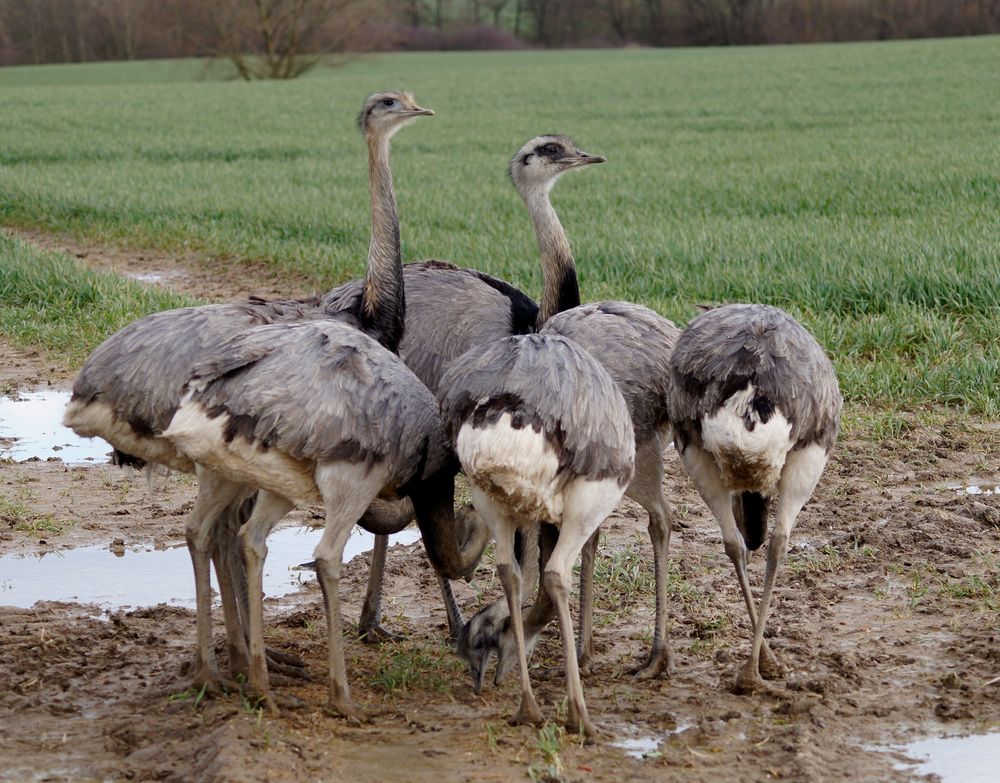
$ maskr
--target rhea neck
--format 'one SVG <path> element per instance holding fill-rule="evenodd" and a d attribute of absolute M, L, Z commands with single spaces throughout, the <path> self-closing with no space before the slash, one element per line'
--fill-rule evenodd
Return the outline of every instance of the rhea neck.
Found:
<path fill-rule="evenodd" d="M 368 148 L 369 180 L 371 221 L 369 251 L 359 318 L 362 329 L 395 354 L 403 335 L 405 314 L 405 300 L 398 215 L 390 165 L 390 134 L 366 131 L 365 135 Z"/>
<path fill-rule="evenodd" d="M 557 313 L 580 305 L 580 296 L 575 264 L 571 249 L 563 227 L 551 203 L 549 192 L 553 183 L 552 181 L 522 190 L 521 195 L 527 207 L 533 223 L 539 247 L 543 281 L 543 290 L 535 328 L 541 328 L 547 320 Z"/>

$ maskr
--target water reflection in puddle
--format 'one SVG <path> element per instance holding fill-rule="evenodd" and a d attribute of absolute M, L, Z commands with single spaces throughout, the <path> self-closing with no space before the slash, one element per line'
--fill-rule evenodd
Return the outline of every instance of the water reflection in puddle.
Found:
<path fill-rule="evenodd" d="M 642 759 L 656 753 L 662 741 L 660 738 L 650 736 L 625 739 L 612 742 L 612 746 L 624 750 L 626 756 Z"/>
<path fill-rule="evenodd" d="M 100 438 L 80 438 L 71 430 L 62 426 L 61 422 L 65 407 L 70 397 L 70 391 L 45 390 L 19 393 L 16 397 L 0 397 L 0 457 L 21 461 L 36 458 L 44 460 L 55 456 L 69 464 L 106 462 L 111 446 Z"/>
<path fill-rule="evenodd" d="M 908 744 L 897 749 L 915 761 L 896 765 L 900 769 L 908 769 L 920 775 L 938 775 L 942 783 L 993 783 L 997 778 L 1000 767 L 1000 733 L 989 734 L 959 737 L 933 737 Z"/>
<path fill-rule="evenodd" d="M 117 555 L 104 546 L 92 546 L 38 555 L 8 555 L 0 558 L 0 605 L 30 607 L 38 600 L 51 600 L 98 604 L 108 608 L 153 606 L 161 603 L 194 608 L 194 585 L 190 558 L 186 546 L 157 550 L 145 549 L 129 550 Z M 268 539 L 269 551 L 265 565 L 264 590 L 269 597 L 278 597 L 294 591 L 303 583 L 315 579 L 315 572 L 296 569 L 297 565 L 309 559 L 322 534 L 322 529 L 288 527 L 274 532 Z M 372 548 L 374 536 L 356 527 L 345 548 L 344 561 Z M 391 537 L 391 543 L 412 543 L 419 540 L 419 529 L 409 528 Z M 213 588 L 217 589 L 213 573 Z"/>
<path fill-rule="evenodd" d="M 945 486 L 950 489 L 954 490 L 961 494 L 978 495 L 989 495 L 1000 494 L 1000 487 L 996 482 L 983 480 L 971 480 L 965 484 L 954 483 L 950 483 Z"/>

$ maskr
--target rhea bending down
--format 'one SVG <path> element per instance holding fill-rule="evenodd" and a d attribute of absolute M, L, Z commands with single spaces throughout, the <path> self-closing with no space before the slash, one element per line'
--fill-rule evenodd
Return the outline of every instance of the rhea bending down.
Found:
<path fill-rule="evenodd" d="M 842 402 L 833 366 L 815 339 L 787 313 L 771 306 L 736 304 L 715 308 L 695 318 L 679 337 L 671 361 L 670 420 L 679 454 L 695 486 L 719 522 L 727 555 L 734 564 L 753 630 L 752 654 L 735 683 L 738 691 L 750 691 L 762 686 L 761 674 L 777 676 L 780 668 L 762 639 L 777 571 L 785 557 L 788 539 L 800 510 L 813 493 L 836 439 Z M 770 506 L 775 505 L 775 527 L 768 546 L 765 580 L 759 608 L 755 611 L 746 571 L 748 552 L 764 545 Z"/>
<path fill-rule="evenodd" d="M 533 335 L 509 338 L 469 352 L 453 362 L 442 381 L 440 395 L 444 423 L 468 479 L 474 505 L 495 538 L 497 571 L 506 595 L 517 646 L 522 700 L 511 722 L 539 724 L 543 721 L 528 676 L 521 602 L 521 573 L 514 555 L 515 531 L 544 521 L 558 528 L 558 539 L 544 567 L 542 582 L 558 611 L 566 670 L 568 698 L 567 726 L 593 736 L 595 732 L 586 710 L 577 662 L 569 603 L 571 569 L 583 546 L 619 502 L 633 475 L 635 452 L 633 428 L 623 396 L 605 369 L 578 345 L 560 336 Z"/>

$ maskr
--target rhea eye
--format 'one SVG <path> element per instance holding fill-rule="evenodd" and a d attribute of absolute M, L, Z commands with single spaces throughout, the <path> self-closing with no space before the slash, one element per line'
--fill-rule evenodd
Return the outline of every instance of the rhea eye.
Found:
<path fill-rule="evenodd" d="M 396 100 L 391 98 L 387 98 L 382 100 L 383 105 L 386 107 L 391 107 L 396 104 Z"/>
<path fill-rule="evenodd" d="M 543 146 L 542 153 L 546 155 L 554 155 L 558 154 L 562 151 L 561 148 L 556 145 L 552 144 L 548 144 Z"/>

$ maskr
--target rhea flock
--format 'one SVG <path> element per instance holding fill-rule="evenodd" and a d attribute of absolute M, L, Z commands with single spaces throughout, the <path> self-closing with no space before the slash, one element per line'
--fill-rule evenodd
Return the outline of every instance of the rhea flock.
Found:
<path fill-rule="evenodd" d="M 344 655 L 339 589 L 344 546 L 356 521 L 376 498 L 410 498 L 427 552 L 436 570 L 448 578 L 459 578 L 473 570 L 488 539 L 484 529 L 454 514 L 454 479 L 457 465 L 449 449 L 433 394 L 388 347 L 397 347 L 404 330 L 405 288 L 389 156 L 389 137 L 404 123 L 428 111 L 418 108 L 386 111 L 378 99 L 361 113 L 361 126 L 368 143 L 372 197 L 372 242 L 358 317 L 361 329 L 335 318 L 265 325 L 249 330 L 204 353 L 195 366 L 180 405 L 164 435 L 193 460 L 226 480 L 232 492 L 249 485 L 260 490 L 253 512 L 240 531 L 249 590 L 250 691 L 272 708 L 264 659 L 262 574 L 268 532 L 297 504 L 315 502 L 325 507 L 325 530 L 314 554 L 327 615 L 330 712 L 363 721 L 365 715 L 351 700 Z"/>
<path fill-rule="evenodd" d="M 735 567 L 753 631 L 751 656 L 737 677 L 736 691 L 747 692 L 762 687 L 762 674 L 770 678 L 780 676 L 780 667 L 763 639 L 777 570 L 785 558 L 788 540 L 799 512 L 812 494 L 829 457 L 838 432 L 842 401 L 832 364 L 816 340 L 792 317 L 776 307 L 756 304 L 730 304 L 696 316 L 678 338 L 671 362 L 670 420 L 681 459 L 697 489 L 719 523 L 726 552 Z M 770 508 L 774 508 L 774 526 L 768 546 L 764 584 L 759 607 L 755 610 L 746 570 L 749 552 L 764 545 Z"/>
<path fill-rule="evenodd" d="M 130 324 L 106 340 L 90 356 L 75 381 L 63 422 L 82 436 L 99 436 L 112 443 L 119 463 L 163 465 L 176 470 L 204 475 L 205 471 L 162 436 L 179 406 L 181 387 L 202 355 L 228 338 L 260 324 L 318 319 L 332 314 L 358 325 L 362 282 L 337 288 L 327 296 L 292 300 L 268 300 L 252 297 L 245 302 L 176 309 L 154 314 Z M 252 498 L 238 497 L 219 511 L 211 541 L 196 538 L 194 520 L 207 512 L 197 506 L 188 521 L 188 545 L 196 564 L 210 551 L 218 573 L 225 619 L 230 672 L 234 676 L 249 673 L 246 634 L 248 606 L 244 567 L 235 535 L 252 507 Z M 385 134 L 394 124 L 430 111 L 421 109 L 407 93 L 393 91 L 373 94 L 366 102 L 362 117 L 370 118 L 369 130 Z M 211 648 L 211 623 L 208 599 L 198 599 L 198 644 L 194 673 L 196 682 L 209 683 L 217 679 Z M 399 240 L 394 202 L 390 207 L 375 206 L 387 217 L 374 225 L 370 250 L 392 248 Z M 269 666 L 282 674 L 302 676 L 301 660 L 268 650 Z M 406 276 L 426 283 L 434 279 L 434 265 L 411 265 Z M 372 532 L 383 534 L 394 531 L 380 525 L 381 516 L 365 514 L 360 523 Z M 492 294 L 503 290 L 503 283 L 484 278 L 481 286 Z M 377 630 L 377 611 L 371 613 L 361 632 Z M 505 298 L 512 320 L 522 300 Z M 456 622 L 457 608 L 451 603 L 448 614 L 450 624 Z M 395 198 L 391 188 L 381 193 L 380 198 Z M 346 296 L 344 289 L 357 288 L 356 296 Z M 451 280 L 451 270 L 442 270 L 441 274 Z M 411 307 L 409 312 L 419 314 L 419 307 Z M 411 354 L 419 356 L 419 349 L 410 348 Z M 470 281 L 483 279 L 469 273 Z"/>
<path fill-rule="evenodd" d="M 192 473 L 195 465 L 161 437 L 179 403 L 181 386 L 204 349 L 257 324 L 322 318 L 332 314 L 356 320 L 364 281 L 358 280 L 342 285 L 321 297 L 272 301 L 252 297 L 246 302 L 171 310 L 140 319 L 109 338 L 92 354 L 78 376 L 64 421 L 82 436 L 100 436 L 112 443 L 118 460 L 140 466 L 157 464 Z M 402 358 L 432 390 L 436 390 L 444 363 L 474 345 L 533 330 L 538 306 L 526 295 L 501 280 L 478 271 L 433 260 L 404 266 L 408 297 L 404 335 L 398 347 Z M 233 504 L 222 512 L 212 555 L 220 576 L 232 673 L 245 673 L 245 641 L 240 640 L 247 610 L 244 568 L 238 547 L 233 546 L 236 532 L 252 506 L 252 500 Z M 359 624 L 360 637 L 370 642 L 393 636 L 380 627 L 381 581 L 388 535 L 405 527 L 412 517 L 412 506 L 406 503 L 390 504 L 378 502 L 358 521 L 363 528 L 376 534 L 370 582 Z M 457 634 L 458 610 L 446 583 L 442 583 L 451 634 Z M 394 91 L 373 95 L 372 101 L 397 101 L 400 108 L 412 103 L 412 96 Z M 302 669 L 285 667 L 276 658 L 289 659 L 270 651 L 272 668 L 287 674 L 301 673 Z"/>
<path fill-rule="evenodd" d="M 543 293 L 538 322 L 541 334 L 561 334 L 582 346 L 611 374 L 625 397 L 634 429 L 636 445 L 635 474 L 625 493 L 647 510 L 654 557 L 656 608 L 652 648 L 645 662 L 634 674 L 649 679 L 669 670 L 670 652 L 666 640 L 667 614 L 667 560 L 673 512 L 663 495 L 663 450 L 672 438 L 666 413 L 670 355 L 680 330 L 674 324 L 643 305 L 610 300 L 581 306 L 575 264 L 566 234 L 550 200 L 550 190 L 564 172 L 605 158 L 581 152 L 571 138 L 560 135 L 543 135 L 526 142 L 510 162 L 510 177 L 527 207 L 535 229 L 543 273 Z M 459 641 L 459 654 L 469 663 L 475 690 L 481 689 L 489 659 L 495 651 L 499 656 L 495 679 L 497 684 L 517 663 L 517 651 L 505 601 L 486 606 L 465 625 Z M 580 580 L 580 635 L 578 647 L 581 667 L 592 658 L 592 612 L 594 559 L 598 538 L 596 534 L 584 546 Z M 529 655 L 544 628 L 556 611 L 545 590 L 539 589 L 538 599 L 524 619 L 526 646 Z M 540 558 L 545 561 L 553 543 L 552 530 L 544 523 L 540 530 Z M 526 545 L 521 563 L 525 574 L 533 573 L 533 548 Z"/>

